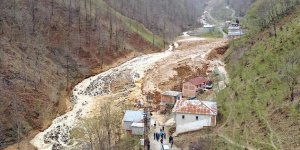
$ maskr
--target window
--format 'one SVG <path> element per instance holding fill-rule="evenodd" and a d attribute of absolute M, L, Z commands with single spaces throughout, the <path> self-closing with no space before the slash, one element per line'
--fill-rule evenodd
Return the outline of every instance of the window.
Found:
<path fill-rule="evenodd" d="M 198 120 L 198 116 L 196 116 L 196 120 Z"/>
<path fill-rule="evenodd" d="M 184 117 L 186 116 L 182 115 L 182 119 L 186 118 Z"/>

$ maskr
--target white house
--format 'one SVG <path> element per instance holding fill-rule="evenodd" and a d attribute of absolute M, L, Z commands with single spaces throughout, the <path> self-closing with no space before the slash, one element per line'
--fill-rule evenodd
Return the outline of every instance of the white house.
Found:
<path fill-rule="evenodd" d="M 228 28 L 228 36 L 231 37 L 240 36 L 244 35 L 243 30 L 242 30 L 240 25 L 236 23 L 231 23 L 229 27 Z"/>
<path fill-rule="evenodd" d="M 127 133 L 135 135 L 143 135 L 144 128 L 143 117 L 144 112 L 142 111 L 126 110 L 125 115 L 124 113 L 123 123 L 123 127 L 127 132 Z"/>
<path fill-rule="evenodd" d="M 198 130 L 204 127 L 205 126 L 215 126 L 216 124 L 217 108 L 217 103 L 215 102 L 209 101 L 189 100 L 180 100 L 178 101 L 177 101 L 173 109 L 175 124 L 176 122 L 176 134 L 181 133 Z"/>

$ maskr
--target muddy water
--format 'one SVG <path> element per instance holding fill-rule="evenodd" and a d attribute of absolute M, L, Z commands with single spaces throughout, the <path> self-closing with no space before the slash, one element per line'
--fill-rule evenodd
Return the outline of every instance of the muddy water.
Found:
<path fill-rule="evenodd" d="M 139 97 L 142 98 L 141 80 L 145 77 L 145 71 L 159 69 L 160 66 L 168 65 L 171 62 L 169 67 L 172 71 L 171 66 L 178 63 L 180 61 L 187 60 L 191 60 L 198 63 L 198 60 L 205 61 L 205 57 L 211 50 L 219 45 L 223 45 L 224 41 L 220 41 L 216 40 L 209 44 L 202 46 L 184 50 L 174 50 L 174 47 L 180 49 L 178 43 L 189 42 L 198 42 L 206 39 L 191 37 L 186 33 L 184 33 L 184 39 L 181 39 L 169 46 L 169 49 L 164 52 L 143 55 L 130 60 L 119 66 L 97 75 L 86 79 L 74 87 L 70 100 L 73 105 L 72 110 L 61 116 L 53 120 L 52 124 L 50 127 L 36 135 L 34 139 L 31 140 L 31 144 L 41 150 L 71 148 L 69 135 L 71 129 L 78 125 L 79 119 L 91 116 L 93 115 L 91 110 L 94 109 L 97 102 L 97 97 L 102 96 L 115 94 L 119 92 L 136 93 L 135 97 Z M 121 87 L 122 91 L 114 91 L 112 87 L 120 78 L 126 80 L 126 84 Z M 220 71 L 224 71 L 222 63 L 212 63 L 212 67 L 221 67 Z M 158 65 L 163 62 L 165 65 Z"/>
<path fill-rule="evenodd" d="M 54 148 L 69 147 L 70 140 L 69 135 L 70 130 L 77 125 L 80 118 L 88 117 L 96 102 L 96 97 L 110 94 L 113 92 L 111 86 L 112 82 L 120 78 L 128 79 L 128 83 L 122 89 L 128 90 L 135 87 L 139 85 L 138 81 L 143 77 L 146 70 L 151 68 L 158 61 L 172 54 L 173 47 L 171 44 L 167 51 L 163 52 L 145 55 L 140 56 L 130 60 L 119 66 L 97 75 L 86 79 L 74 87 L 70 101 L 72 102 L 73 106 L 72 110 L 61 116 L 52 121 L 52 125 L 44 131 L 36 135 L 34 139 L 31 140 L 31 144 L 41 150 L 46 150 Z M 172 45 L 176 45 L 176 43 Z"/>

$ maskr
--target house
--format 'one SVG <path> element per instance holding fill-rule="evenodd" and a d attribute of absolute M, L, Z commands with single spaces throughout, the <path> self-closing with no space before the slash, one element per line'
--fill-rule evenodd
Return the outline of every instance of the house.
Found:
<path fill-rule="evenodd" d="M 203 28 L 206 32 L 211 32 L 215 29 L 215 25 L 205 24 L 204 23 Z"/>
<path fill-rule="evenodd" d="M 200 76 L 200 77 L 195 78 L 188 81 L 184 83 L 182 88 L 183 96 L 186 97 L 195 97 L 197 95 L 197 91 L 205 86 L 209 80 L 207 78 L 203 77 Z"/>
<path fill-rule="evenodd" d="M 175 104 L 177 100 L 181 100 L 182 98 L 182 93 L 177 91 L 166 91 L 162 93 L 161 96 L 160 110 L 163 111 L 161 110 L 166 110 L 167 108 L 167 104 L 173 105 Z"/>
<path fill-rule="evenodd" d="M 177 101 L 173 109 L 175 124 L 176 122 L 176 134 L 181 133 L 198 130 L 206 126 L 215 126 L 216 124 L 217 108 L 217 103 L 212 101 L 208 101 L 190 100 L 181 100 Z"/>
<path fill-rule="evenodd" d="M 239 24 L 235 23 L 231 23 L 228 28 L 228 36 L 231 37 L 240 36 L 244 34 L 242 29 L 241 28 Z"/>
<path fill-rule="evenodd" d="M 143 135 L 144 127 L 143 118 L 144 120 L 144 112 L 142 111 L 126 110 L 124 115 L 123 122 L 123 126 L 127 133 L 135 135 Z"/>

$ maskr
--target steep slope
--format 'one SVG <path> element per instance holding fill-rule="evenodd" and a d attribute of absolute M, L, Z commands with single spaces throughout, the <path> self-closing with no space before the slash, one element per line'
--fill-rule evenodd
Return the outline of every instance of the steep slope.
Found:
<path fill-rule="evenodd" d="M 232 8 L 236 11 L 236 15 L 237 17 L 241 17 L 245 16 L 248 10 L 255 1 L 256 0 L 225 0 L 226 5 L 231 7 Z"/>
<path fill-rule="evenodd" d="M 240 147 L 260 149 L 300 149 L 299 137 L 300 131 L 299 125 L 300 123 L 299 117 L 300 111 L 300 75 L 300 60 L 300 11 L 299 2 L 293 0 L 294 4 L 288 3 L 277 3 L 276 8 L 278 13 L 274 20 L 266 20 L 267 13 L 258 17 L 258 15 L 264 12 L 258 12 L 259 8 L 266 8 L 270 6 L 262 4 L 266 1 L 257 1 L 252 9 L 248 12 L 249 30 L 249 34 L 241 39 L 232 41 L 226 60 L 230 77 L 230 85 L 218 95 L 218 104 L 220 112 L 220 116 L 222 124 L 217 128 L 217 133 L 222 137 L 228 139 Z M 255 12 L 257 14 L 250 14 Z"/>
<path fill-rule="evenodd" d="M 136 21 L 134 17 L 129 18 L 110 7 L 103 0 L 65 0 L 61 1 L 47 0 L 3 0 L 0 6 L 0 104 L 0 149 L 19 141 L 31 131 L 36 130 L 41 130 L 48 126 L 51 120 L 71 107 L 68 100 L 70 91 L 74 85 L 86 77 L 103 71 L 124 61 L 141 54 L 160 50 L 163 46 L 162 38 L 155 36 L 153 45 L 153 33 L 142 24 Z"/>
<path fill-rule="evenodd" d="M 15 5 L 12 1 L 6 1 L 1 2 L 1 6 L 0 53 L 0 93 L 1 97 L 0 104 L 0 127 L 0 148 L 17 141 L 18 137 L 22 138 L 33 129 L 41 129 L 48 125 L 52 118 L 65 111 L 68 107 L 65 102 L 73 85 L 85 77 L 93 74 L 92 69 L 99 67 L 96 71 L 99 72 L 103 67 L 120 63 L 121 58 L 127 59 L 141 52 L 148 53 L 152 51 L 152 44 L 148 41 L 141 37 L 134 31 L 126 26 L 122 20 L 113 15 L 108 17 L 103 6 L 99 4 L 94 8 L 89 7 L 85 8 L 83 3 L 79 1 L 54 1 L 53 5 L 50 1 L 16 1 Z M 114 21 L 111 24 L 113 30 L 110 30 L 110 25 L 109 18 Z M 152 35 L 148 30 L 148 35 Z M 120 36 L 115 36 L 117 32 Z"/>
<path fill-rule="evenodd" d="M 175 36 L 182 32 L 190 27 L 199 27 L 199 22 L 198 18 L 203 14 L 207 1 L 205 0 L 175 0 L 177 1 L 171 0 L 139 0 L 105 0 L 108 4 L 118 11 L 130 18 L 135 18 L 139 22 L 145 25 L 149 29 L 156 34 L 159 35 L 168 41 L 172 40 Z"/>

